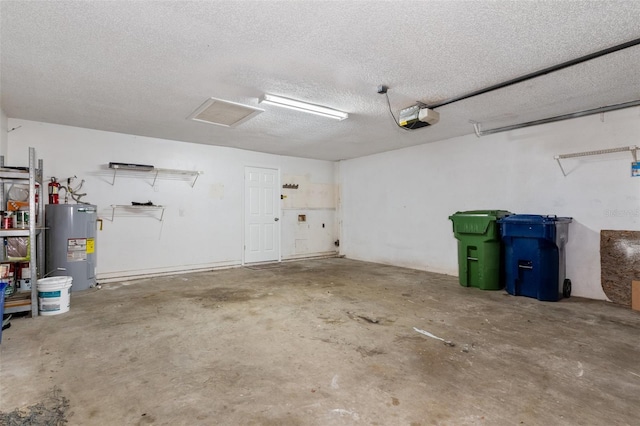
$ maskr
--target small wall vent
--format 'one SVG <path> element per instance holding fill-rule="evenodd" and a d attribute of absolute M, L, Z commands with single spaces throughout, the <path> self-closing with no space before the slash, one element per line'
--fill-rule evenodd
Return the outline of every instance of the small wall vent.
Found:
<path fill-rule="evenodd" d="M 214 98 L 210 98 L 199 107 L 187 118 L 191 120 L 227 127 L 235 127 L 244 122 L 252 118 L 265 110 L 232 102 Z"/>

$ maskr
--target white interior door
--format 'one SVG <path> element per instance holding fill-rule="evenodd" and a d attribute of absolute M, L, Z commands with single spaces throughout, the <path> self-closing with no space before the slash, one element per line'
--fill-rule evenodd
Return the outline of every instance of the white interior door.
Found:
<path fill-rule="evenodd" d="M 274 261 L 279 260 L 280 252 L 280 239 L 279 204 L 280 198 L 278 170 L 250 167 L 245 167 L 245 234 L 244 257 L 245 263 Z"/>

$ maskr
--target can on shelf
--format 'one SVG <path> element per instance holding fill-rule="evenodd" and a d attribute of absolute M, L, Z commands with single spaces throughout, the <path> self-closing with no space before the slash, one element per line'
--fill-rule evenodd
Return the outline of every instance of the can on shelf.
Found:
<path fill-rule="evenodd" d="M 2 220 L 2 229 L 11 229 L 13 225 L 13 218 L 11 217 L 3 217 Z"/>
<path fill-rule="evenodd" d="M 29 211 L 20 210 L 16 212 L 16 227 L 19 228 L 24 229 L 28 227 L 29 225 Z"/>
<path fill-rule="evenodd" d="M 30 266 L 29 262 L 16 262 L 16 278 L 18 281 L 18 287 L 20 292 L 31 291 L 31 272 L 29 266 Z"/>

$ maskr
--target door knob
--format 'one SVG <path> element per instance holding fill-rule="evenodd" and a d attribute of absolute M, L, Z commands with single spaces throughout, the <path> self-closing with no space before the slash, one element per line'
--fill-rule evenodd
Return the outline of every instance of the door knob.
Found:
<path fill-rule="evenodd" d="M 275 219 L 274 217 L 274 221 L 277 221 L 275 222 L 279 221 L 279 219 L 277 216 Z"/>

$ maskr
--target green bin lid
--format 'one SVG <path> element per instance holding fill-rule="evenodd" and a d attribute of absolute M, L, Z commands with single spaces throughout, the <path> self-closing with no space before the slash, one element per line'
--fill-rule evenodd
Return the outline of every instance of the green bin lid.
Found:
<path fill-rule="evenodd" d="M 449 218 L 453 223 L 454 232 L 461 234 L 485 234 L 489 231 L 489 227 L 493 221 L 494 222 L 503 217 L 511 215 L 510 212 L 503 210 L 475 210 L 469 211 L 457 212 L 449 217 Z"/>
<path fill-rule="evenodd" d="M 512 213 L 508 211 L 504 210 L 474 210 L 470 211 L 460 211 L 455 213 L 454 215 L 450 216 L 450 218 L 456 216 L 491 216 L 497 219 L 502 217 L 511 215 Z"/>

